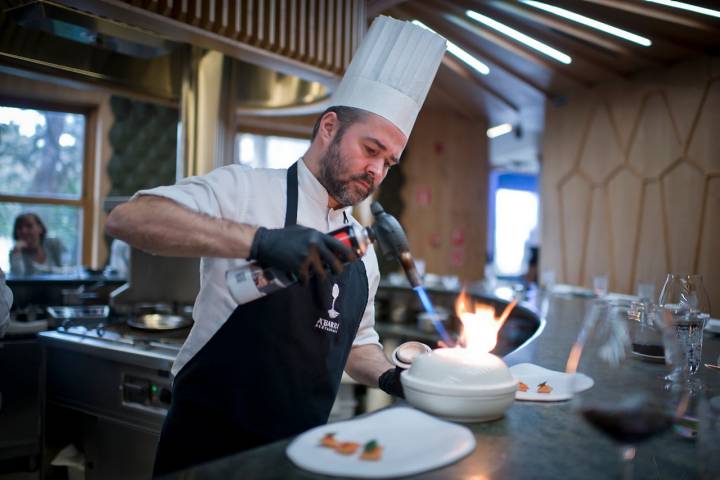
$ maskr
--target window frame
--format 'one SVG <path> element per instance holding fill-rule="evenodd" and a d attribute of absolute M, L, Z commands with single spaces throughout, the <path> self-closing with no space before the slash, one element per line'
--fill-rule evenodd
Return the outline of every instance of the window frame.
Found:
<path fill-rule="evenodd" d="M 96 206 L 94 199 L 95 168 L 94 153 L 97 143 L 96 133 L 98 122 L 98 107 L 94 105 L 82 105 L 52 101 L 11 97 L 0 95 L 0 106 L 25 109 L 32 109 L 77 114 L 85 116 L 85 125 L 82 167 L 81 193 L 79 199 L 71 199 L 53 196 L 33 195 L 11 195 L 0 193 L 0 203 L 19 203 L 37 205 L 60 205 L 76 207 L 80 208 L 82 220 L 81 233 L 81 261 L 83 265 L 90 265 L 92 260 L 92 245 L 93 222 Z"/>

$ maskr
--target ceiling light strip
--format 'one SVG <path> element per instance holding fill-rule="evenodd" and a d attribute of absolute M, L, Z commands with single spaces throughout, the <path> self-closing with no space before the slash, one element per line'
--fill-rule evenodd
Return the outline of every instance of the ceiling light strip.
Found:
<path fill-rule="evenodd" d="M 488 75 L 490 71 L 489 67 L 464 50 L 448 40 L 447 43 L 447 50 L 453 55 L 483 75 Z M 418 20 L 413 20 L 412 23 L 433 32 L 435 31 Z"/>
<path fill-rule="evenodd" d="M 491 18 L 468 9 L 465 14 L 472 19 L 516 40 L 564 64 L 569 64 L 573 61 L 570 56 L 521 32 L 499 22 Z"/>
<path fill-rule="evenodd" d="M 495 138 L 505 134 L 509 133 L 514 129 L 510 123 L 505 123 L 487 129 L 486 133 L 488 138 Z"/>
<path fill-rule="evenodd" d="M 652 44 L 651 40 L 641 36 L 599 21 L 576 13 L 565 9 L 534 0 L 520 0 L 522 3 L 564 18 L 604 32 L 632 42 L 649 48 Z"/>
<path fill-rule="evenodd" d="M 683 2 L 672 0 L 645 0 L 645 1 L 653 3 L 659 4 L 670 7 L 681 9 L 710 16 L 717 18 L 720 18 L 720 11 L 707 8 Z"/>

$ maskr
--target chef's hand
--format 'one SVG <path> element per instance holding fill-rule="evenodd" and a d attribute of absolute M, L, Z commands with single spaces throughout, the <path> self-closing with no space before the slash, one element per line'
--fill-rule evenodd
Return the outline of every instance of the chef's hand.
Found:
<path fill-rule="evenodd" d="M 324 279 L 326 275 L 325 265 L 329 266 L 335 273 L 341 273 L 344 263 L 355 259 L 355 255 L 352 250 L 335 238 L 311 228 L 296 225 L 278 229 L 268 229 L 261 226 L 256 232 L 251 247 L 249 259 L 256 260 L 264 265 L 272 267 L 297 275 L 303 283 L 307 284 L 312 273 L 316 274 L 320 279 Z"/>
<path fill-rule="evenodd" d="M 404 369 L 398 367 L 394 367 L 384 372 L 379 378 L 379 388 L 390 395 L 405 399 L 403 388 L 400 379 L 400 375 Z"/>

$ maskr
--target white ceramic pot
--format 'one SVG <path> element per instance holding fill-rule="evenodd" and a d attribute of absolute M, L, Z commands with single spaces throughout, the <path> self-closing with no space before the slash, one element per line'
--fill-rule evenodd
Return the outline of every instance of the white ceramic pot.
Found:
<path fill-rule="evenodd" d="M 452 349 L 438 349 L 416 358 L 409 370 L 402 373 L 401 378 L 406 398 L 410 404 L 422 410 L 454 421 L 467 422 L 482 422 L 500 418 L 513 403 L 518 384 L 506 365 L 497 357 L 488 353 L 477 354 L 466 349 L 454 348 Z"/>

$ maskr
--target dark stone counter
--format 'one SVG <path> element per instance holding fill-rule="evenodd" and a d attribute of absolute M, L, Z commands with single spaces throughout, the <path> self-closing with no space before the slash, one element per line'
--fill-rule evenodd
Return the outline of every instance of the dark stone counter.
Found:
<path fill-rule="evenodd" d="M 453 465 L 411 477 L 421 479 L 481 479 L 485 480 L 514 479 L 614 479 L 620 477 L 617 446 L 589 426 L 573 411 L 569 402 L 555 403 L 531 403 L 515 402 L 503 419 L 493 422 L 467 425 L 476 435 L 477 446 L 473 453 Z M 215 479 L 268 478 L 291 479 L 328 478 L 300 470 L 289 461 L 284 452 L 290 440 L 285 440 L 180 472 L 171 478 L 194 479 Z M 670 431 L 639 445 L 635 464 L 635 479 L 687 479 L 698 478 L 699 461 L 695 442 L 685 439 Z M 554 297 L 550 303 L 545 331 L 535 342 L 532 357 L 534 363 L 555 370 L 564 370 L 566 359 L 580 326 L 588 299 Z M 720 395 L 720 373 L 701 366 L 701 372 L 705 385 L 705 394 Z M 719 338 L 706 333 L 703 361 L 716 363 L 720 349 Z M 660 365 L 638 361 L 631 366 L 637 372 L 638 380 L 660 373 Z M 590 372 L 594 376 L 603 372 Z"/>

